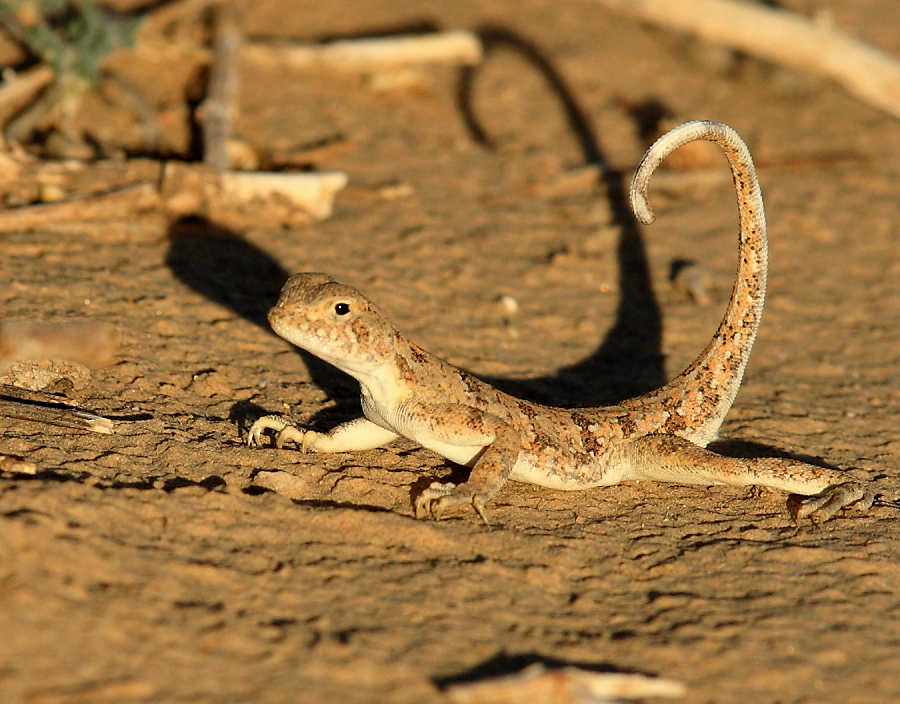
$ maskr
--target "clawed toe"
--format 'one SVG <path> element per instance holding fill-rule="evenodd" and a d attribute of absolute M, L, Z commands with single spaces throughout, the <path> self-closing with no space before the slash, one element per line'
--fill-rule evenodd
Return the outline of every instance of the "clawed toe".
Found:
<path fill-rule="evenodd" d="M 250 447 L 261 447 L 263 442 L 262 437 L 268 429 L 274 431 L 277 437 L 291 423 L 284 417 L 279 415 L 267 415 L 256 419 L 248 431 L 247 444 Z"/>
<path fill-rule="evenodd" d="M 434 482 L 415 499 L 415 518 L 420 519 L 439 519 L 446 509 L 462 504 L 469 503 L 479 515 L 487 526 L 489 525 L 485 511 L 485 499 L 465 484 L 457 485 L 450 483 Z"/>
<path fill-rule="evenodd" d="M 247 443 L 248 447 L 261 447 L 263 443 L 263 435 L 269 430 L 273 432 L 275 448 L 282 449 L 286 443 L 293 442 L 304 452 L 312 451 L 315 433 L 299 429 L 282 416 L 272 415 L 261 417 L 254 422 L 248 432 Z"/>
<path fill-rule="evenodd" d="M 827 488 L 818 494 L 806 497 L 798 496 L 790 496 L 788 504 L 789 510 L 796 523 L 807 517 L 815 523 L 827 521 L 842 510 L 851 508 L 855 509 L 866 510 L 871 507 L 875 499 L 875 491 L 871 485 L 861 482 L 844 482 Z"/>
<path fill-rule="evenodd" d="M 418 519 L 439 518 L 441 508 L 439 500 L 451 494 L 456 485 L 452 483 L 447 483 L 433 482 L 430 486 L 421 492 L 415 501 L 415 517 Z"/>

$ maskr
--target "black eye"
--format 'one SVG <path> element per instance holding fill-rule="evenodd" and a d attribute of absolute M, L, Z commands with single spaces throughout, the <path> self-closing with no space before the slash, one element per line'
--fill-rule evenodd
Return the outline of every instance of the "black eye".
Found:
<path fill-rule="evenodd" d="M 344 302 L 340 302 L 335 305 L 334 310 L 338 316 L 342 316 L 347 315 L 350 311 L 350 305 Z"/>

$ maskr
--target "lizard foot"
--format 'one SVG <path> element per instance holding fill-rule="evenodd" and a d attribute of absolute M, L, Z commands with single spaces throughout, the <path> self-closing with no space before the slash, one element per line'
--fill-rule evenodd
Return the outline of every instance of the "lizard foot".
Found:
<path fill-rule="evenodd" d="M 825 522 L 843 509 L 850 508 L 866 510 L 871 507 L 875 499 L 875 491 L 870 483 L 852 481 L 838 484 L 829 487 L 817 494 L 808 497 L 793 495 L 788 499 L 788 508 L 796 523 L 808 516 L 814 523 Z"/>
<path fill-rule="evenodd" d="M 485 500 L 477 491 L 465 483 L 458 485 L 451 483 L 444 483 L 434 482 L 417 497 L 415 503 L 415 518 L 420 519 L 430 518 L 439 519 L 445 509 L 462 504 L 471 504 L 487 526 L 489 524 L 485 511 Z"/>
<path fill-rule="evenodd" d="M 288 442 L 293 442 L 305 452 L 312 450 L 311 444 L 315 435 L 313 431 L 302 430 L 291 424 L 289 420 L 283 416 L 277 415 L 268 415 L 258 418 L 253 424 L 248 433 L 247 443 L 249 447 L 258 447 L 262 445 L 262 437 L 266 430 L 274 430 L 275 446 L 280 449 Z"/>

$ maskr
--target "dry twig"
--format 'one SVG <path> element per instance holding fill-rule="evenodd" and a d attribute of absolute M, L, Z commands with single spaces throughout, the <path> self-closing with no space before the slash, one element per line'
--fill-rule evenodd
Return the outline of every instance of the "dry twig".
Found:
<path fill-rule="evenodd" d="M 774 62 L 834 80 L 858 98 L 896 117 L 900 117 L 900 62 L 885 53 L 842 32 L 826 21 L 814 21 L 790 11 L 734 0 L 692 0 L 688 2 L 672 2 L 668 0 L 593 0 L 617 12 L 636 17 L 661 26 L 694 35 L 710 42 L 725 45 Z"/>
<path fill-rule="evenodd" d="M 379 38 L 340 40 L 318 45 L 293 42 L 247 42 L 244 47 L 243 59 L 258 66 L 287 67 L 296 70 L 324 69 L 353 72 L 391 69 L 425 63 L 443 63 L 455 65 L 474 65 L 482 60 L 482 44 L 473 32 L 458 30 L 421 35 L 403 35 Z"/>
<path fill-rule="evenodd" d="M 63 407 L 57 400 L 51 403 L 34 401 L 27 398 L 21 398 L 17 395 L 8 395 L 5 390 L 13 387 L 3 385 L 4 392 L 0 398 L 0 416 L 18 420 L 23 420 L 45 425 L 49 425 L 89 431 L 104 434 L 112 434 L 114 430 L 114 424 L 112 420 L 74 407 Z"/>

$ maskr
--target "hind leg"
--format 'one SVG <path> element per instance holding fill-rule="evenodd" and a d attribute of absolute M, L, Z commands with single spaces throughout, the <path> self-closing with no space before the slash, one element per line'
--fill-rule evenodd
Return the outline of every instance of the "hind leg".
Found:
<path fill-rule="evenodd" d="M 626 454 L 629 466 L 628 478 L 653 480 L 689 484 L 725 484 L 737 486 L 766 486 L 801 495 L 789 498 L 788 509 L 795 520 L 809 518 L 815 522 L 825 521 L 847 508 L 869 509 L 875 498 L 874 488 L 867 482 L 848 480 L 844 473 L 793 460 L 778 458 L 734 458 L 726 457 L 700 447 L 678 436 L 653 434 L 634 439 L 628 446 Z"/>

